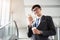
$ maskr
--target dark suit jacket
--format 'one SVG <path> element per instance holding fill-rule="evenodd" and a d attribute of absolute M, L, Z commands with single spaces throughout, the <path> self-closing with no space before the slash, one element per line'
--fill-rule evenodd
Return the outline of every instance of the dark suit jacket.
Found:
<path fill-rule="evenodd" d="M 33 40 L 48 40 L 48 37 L 56 34 L 56 32 L 54 24 L 51 16 L 45 16 L 43 15 L 41 19 L 41 21 L 38 27 L 37 28 L 37 29 L 42 31 L 43 33 L 42 34 L 38 34 L 37 36 L 37 34 L 33 34 L 32 30 L 31 29 L 33 28 L 29 27 L 29 24 L 28 26 L 28 37 L 32 37 Z M 35 25 L 35 24 L 34 23 L 34 25 Z"/>

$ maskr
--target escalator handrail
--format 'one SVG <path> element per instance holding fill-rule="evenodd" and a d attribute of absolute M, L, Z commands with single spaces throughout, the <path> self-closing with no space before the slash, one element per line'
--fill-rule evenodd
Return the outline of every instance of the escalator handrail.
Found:
<path fill-rule="evenodd" d="M 18 26 L 15 20 L 14 21 L 17 31 L 17 36 L 19 39 L 19 35 Z"/>

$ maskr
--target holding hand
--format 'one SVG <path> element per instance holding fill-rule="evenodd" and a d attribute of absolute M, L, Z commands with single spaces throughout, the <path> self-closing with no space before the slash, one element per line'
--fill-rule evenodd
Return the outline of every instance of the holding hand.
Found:
<path fill-rule="evenodd" d="M 43 32 L 37 29 L 35 28 L 37 27 L 34 27 L 32 28 L 33 34 L 42 34 Z"/>

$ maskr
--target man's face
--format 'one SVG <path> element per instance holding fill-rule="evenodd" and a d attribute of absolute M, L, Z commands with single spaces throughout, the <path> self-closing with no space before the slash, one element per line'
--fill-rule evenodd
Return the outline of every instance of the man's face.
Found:
<path fill-rule="evenodd" d="M 33 10 L 34 14 L 38 16 L 41 15 L 41 9 L 37 7 L 36 6 Z"/>

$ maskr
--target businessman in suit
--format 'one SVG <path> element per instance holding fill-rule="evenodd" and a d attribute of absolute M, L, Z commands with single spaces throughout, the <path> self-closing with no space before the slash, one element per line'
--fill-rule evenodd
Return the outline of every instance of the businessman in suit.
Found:
<path fill-rule="evenodd" d="M 33 5 L 32 10 L 37 17 L 35 21 L 32 20 L 34 19 L 30 16 L 28 19 L 29 22 L 28 27 L 28 37 L 31 37 L 32 39 L 33 40 L 49 40 L 48 37 L 51 36 L 56 35 L 56 32 L 54 24 L 51 16 L 46 16 L 42 15 L 41 10 L 42 10 L 40 5 L 36 4 L 38 5 Z"/>

